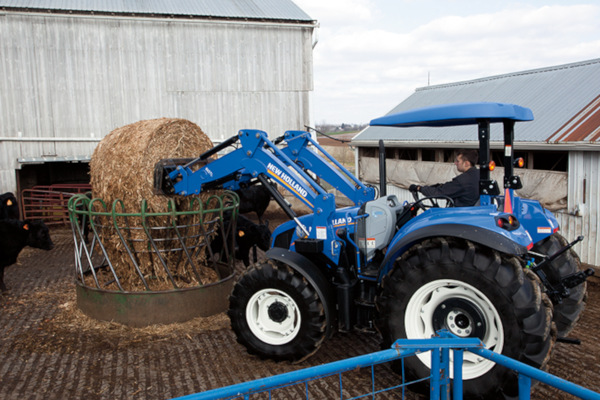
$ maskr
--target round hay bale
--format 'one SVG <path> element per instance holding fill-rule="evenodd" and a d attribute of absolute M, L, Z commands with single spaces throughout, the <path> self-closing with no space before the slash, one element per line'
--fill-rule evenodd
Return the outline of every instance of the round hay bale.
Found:
<path fill-rule="evenodd" d="M 204 134 L 199 126 L 185 119 L 161 118 L 152 120 L 140 121 L 114 130 L 101 141 L 93 153 L 90 165 L 90 178 L 93 198 L 102 199 L 108 210 L 95 210 L 111 212 L 113 204 L 117 213 L 169 213 L 169 199 L 173 197 L 155 193 L 154 186 L 154 168 L 159 160 L 171 158 L 194 158 L 213 147 L 211 140 Z M 197 242 L 203 226 L 214 230 L 214 223 L 206 225 L 200 214 L 180 217 L 174 221 L 168 216 L 137 218 L 118 217 L 111 221 L 108 217 L 98 223 L 103 227 L 103 241 L 112 263 L 119 266 L 121 283 L 126 290 L 147 290 L 138 283 L 137 263 L 152 290 L 164 290 L 167 286 L 173 288 L 173 279 L 178 280 L 177 287 L 187 287 L 208 283 L 199 281 L 189 270 L 189 263 L 179 250 L 169 248 L 181 246 L 172 230 L 161 227 L 185 226 L 186 235 Z M 194 203 L 190 197 L 173 196 L 177 211 L 190 211 L 205 203 L 215 192 L 205 192 Z M 113 222 L 127 228 L 128 247 L 135 253 L 135 262 L 128 254 L 124 244 L 113 227 Z M 198 252 L 198 243 L 185 243 L 194 250 L 194 255 L 201 263 L 206 257 L 203 247 Z M 200 272 L 211 276 L 210 281 L 217 280 L 213 270 Z M 152 239 L 148 237 L 147 228 L 158 228 L 151 233 Z M 163 246 L 158 253 L 155 249 L 156 245 Z M 141 209 L 144 199 L 147 209 Z"/>
<path fill-rule="evenodd" d="M 167 198 L 163 195 L 154 194 L 154 167 L 160 159 L 196 157 L 213 147 L 213 143 L 203 132 L 199 126 L 185 119 L 160 118 L 159 119 L 140 121 L 114 130 L 101 141 L 93 153 L 90 164 L 90 173 L 93 196 L 102 199 L 108 204 L 112 204 L 115 199 L 122 199 L 126 209 L 133 207 L 139 209 L 141 201 L 147 199 L 150 212 L 166 211 Z"/>

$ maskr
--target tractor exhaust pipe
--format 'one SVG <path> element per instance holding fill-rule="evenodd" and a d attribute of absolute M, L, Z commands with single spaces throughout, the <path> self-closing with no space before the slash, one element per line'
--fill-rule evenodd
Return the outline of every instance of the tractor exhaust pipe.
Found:
<path fill-rule="evenodd" d="M 380 192 L 380 197 L 387 196 L 386 185 L 387 180 L 386 175 L 385 149 L 383 140 L 379 140 L 379 158 Z"/>

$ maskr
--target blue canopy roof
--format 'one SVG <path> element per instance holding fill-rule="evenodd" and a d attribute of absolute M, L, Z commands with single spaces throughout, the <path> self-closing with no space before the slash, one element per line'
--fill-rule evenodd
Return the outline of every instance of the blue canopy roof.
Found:
<path fill-rule="evenodd" d="M 439 105 L 409 110 L 374 119 L 370 123 L 371 126 L 388 126 L 403 127 L 426 126 L 433 127 L 466 125 L 477 124 L 479 120 L 489 120 L 489 122 L 501 122 L 504 120 L 525 121 L 529 121 L 533 120 L 533 114 L 531 109 L 512 104 L 504 103 L 474 102 L 472 103 L 460 103 Z"/>

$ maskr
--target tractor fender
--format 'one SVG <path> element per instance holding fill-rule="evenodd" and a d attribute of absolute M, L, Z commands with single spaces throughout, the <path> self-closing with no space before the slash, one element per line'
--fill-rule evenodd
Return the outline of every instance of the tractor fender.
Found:
<path fill-rule="evenodd" d="M 407 250 L 412 244 L 434 237 L 454 237 L 471 241 L 504 253 L 521 256 L 527 253 L 528 248 L 495 231 L 481 228 L 475 229 L 473 225 L 463 224 L 440 224 L 429 226 L 414 230 L 403 236 L 397 241 L 392 246 L 388 251 L 382 263 L 383 267 L 380 274 L 381 279 L 393 266 L 393 262 Z"/>
<path fill-rule="evenodd" d="M 539 201 L 530 199 L 526 199 L 515 197 L 513 207 L 514 211 L 513 212 L 522 225 L 530 234 L 534 243 L 537 243 L 545 239 L 550 236 L 559 229 L 559 224 L 555 216 L 548 210 L 543 207 Z"/>
<path fill-rule="evenodd" d="M 302 255 L 286 249 L 277 247 L 274 247 L 266 252 L 267 258 L 282 262 L 298 272 L 313 286 L 319 297 L 323 302 L 324 310 L 327 323 L 327 328 L 326 337 L 329 338 L 333 332 L 332 328 L 334 317 L 335 303 L 331 285 L 326 278 L 322 271 L 312 263 L 309 259 Z"/>

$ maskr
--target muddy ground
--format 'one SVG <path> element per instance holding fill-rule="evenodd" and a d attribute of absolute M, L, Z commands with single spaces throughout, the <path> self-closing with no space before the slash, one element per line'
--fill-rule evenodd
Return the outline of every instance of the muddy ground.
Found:
<path fill-rule="evenodd" d="M 49 252 L 29 249 L 23 250 L 18 264 L 6 269 L 5 280 L 11 291 L 0 299 L 0 399 L 166 399 L 342 359 L 379 350 L 379 339 L 375 334 L 359 333 L 337 334 L 311 358 L 297 365 L 260 360 L 247 354 L 244 348 L 237 343 L 224 314 L 166 326 L 135 329 L 112 323 L 95 321 L 82 314 L 75 305 L 73 246 L 70 230 L 53 228 L 52 233 L 57 248 Z M 572 336 L 581 340 L 581 345 L 556 344 L 549 370 L 555 375 L 600 392 L 600 346 L 597 342 L 597 333 L 600 327 L 600 279 L 592 277 L 588 285 L 589 291 L 588 305 Z M 344 375 L 344 398 L 368 393 L 370 389 L 370 370 L 362 370 Z M 311 383 L 309 390 L 311 399 L 340 398 L 337 378 L 329 378 Z M 386 365 L 376 367 L 376 385 L 381 388 L 395 385 L 397 378 Z M 572 397 L 543 386 L 534 391 L 533 399 L 568 399 Z M 307 398 L 300 387 L 273 396 L 280 399 Z M 401 392 L 376 395 L 377 399 L 400 399 Z M 407 399 L 417 398 L 409 393 Z"/>

